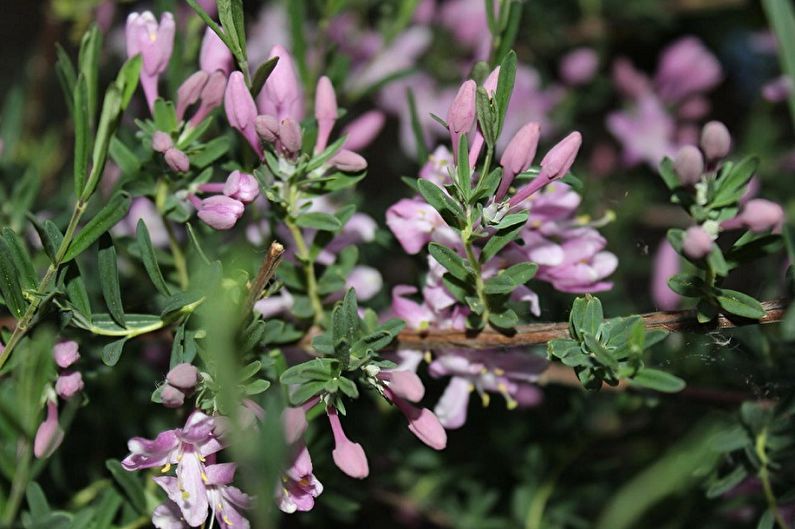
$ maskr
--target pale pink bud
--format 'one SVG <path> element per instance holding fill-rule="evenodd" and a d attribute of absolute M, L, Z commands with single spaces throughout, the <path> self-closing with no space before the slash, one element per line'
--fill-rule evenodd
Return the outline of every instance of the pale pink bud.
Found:
<path fill-rule="evenodd" d="M 575 131 L 570 134 L 551 149 L 540 162 L 541 170 L 538 176 L 528 184 L 519 189 L 509 202 L 510 206 L 515 206 L 552 181 L 566 175 L 572 166 L 582 142 L 582 137 L 580 133 Z"/>
<path fill-rule="evenodd" d="M 365 113 L 350 123 L 343 129 L 342 133 L 346 138 L 343 146 L 352 151 L 357 151 L 366 147 L 374 140 L 384 126 L 385 120 L 385 116 L 383 112 L 373 110 Z"/>
<path fill-rule="evenodd" d="M 475 121 L 476 111 L 476 83 L 472 80 L 467 80 L 462 84 L 449 108 L 447 119 L 448 127 L 451 137 L 452 144 L 455 156 L 457 156 L 458 145 L 461 134 L 467 134 L 471 129 Z"/>
<path fill-rule="evenodd" d="M 167 383 L 163 387 L 162 391 L 160 395 L 162 404 L 166 407 L 171 408 L 176 408 L 180 407 L 184 404 L 185 394 L 179 389 Z"/>
<path fill-rule="evenodd" d="M 265 142 L 270 143 L 274 143 L 278 140 L 279 124 L 278 120 L 274 117 L 270 115 L 261 115 L 256 117 L 255 122 L 255 129 L 258 136 Z"/>
<path fill-rule="evenodd" d="M 157 152 L 164 153 L 174 146 L 171 135 L 161 131 L 155 131 L 152 137 L 152 149 Z"/>
<path fill-rule="evenodd" d="M 302 144 L 302 133 L 299 125 L 296 121 L 289 117 L 288 117 L 281 120 L 279 124 L 279 139 L 283 150 L 287 155 L 292 156 L 300 152 Z"/>
<path fill-rule="evenodd" d="M 78 371 L 67 371 L 58 376 L 55 386 L 56 393 L 63 399 L 69 399 L 79 392 L 84 388 L 84 384 L 81 373 Z"/>
<path fill-rule="evenodd" d="M 189 159 L 184 152 L 176 148 L 172 147 L 165 151 L 164 158 L 168 166 L 175 172 L 188 172 L 190 165 Z"/>
<path fill-rule="evenodd" d="M 224 184 L 223 191 L 225 195 L 238 200 L 245 204 L 253 202 L 259 194 L 259 186 L 257 181 L 254 176 L 236 170 L 231 173 Z"/>
<path fill-rule="evenodd" d="M 239 131 L 246 139 L 258 155 L 262 158 L 263 152 L 255 128 L 255 120 L 257 116 L 257 107 L 245 83 L 242 73 L 238 71 L 234 71 L 230 76 L 228 81 L 224 99 L 226 115 L 231 126 Z"/>
<path fill-rule="evenodd" d="M 740 216 L 744 224 L 753 232 L 763 232 L 780 227 L 784 218 L 784 212 L 781 206 L 774 202 L 763 199 L 751 199 L 745 205 L 742 213 Z"/>
<path fill-rule="evenodd" d="M 697 147 L 690 145 L 686 145 L 681 148 L 674 159 L 674 168 L 681 182 L 686 185 L 693 185 L 700 181 L 704 168 L 704 160 L 701 152 Z"/>
<path fill-rule="evenodd" d="M 201 48 L 199 61 L 201 69 L 210 74 L 220 69 L 226 76 L 232 71 L 233 63 L 233 57 L 232 53 L 216 33 L 208 27 L 205 32 Z"/>
<path fill-rule="evenodd" d="M 792 81 L 790 77 L 786 75 L 783 75 L 765 84 L 762 88 L 762 96 L 768 101 L 774 103 L 780 102 L 786 100 L 792 91 Z"/>
<path fill-rule="evenodd" d="M 212 110 L 219 106 L 223 102 L 227 82 L 225 74 L 220 71 L 216 71 L 211 74 L 200 95 L 201 103 L 199 108 L 190 120 L 190 124 L 194 126 L 198 125 Z"/>
<path fill-rule="evenodd" d="M 179 87 L 177 93 L 176 113 L 178 119 L 182 120 L 187 109 L 198 101 L 201 95 L 203 89 L 209 78 L 209 73 L 199 70 L 187 78 Z"/>
<path fill-rule="evenodd" d="M 210 226 L 217 230 L 227 230 L 232 228 L 244 213 L 245 209 L 243 203 L 239 201 L 224 195 L 215 195 L 202 200 L 198 209 L 198 215 L 200 219 Z"/>
<path fill-rule="evenodd" d="M 693 259 L 700 259 L 706 256 L 712 250 L 713 239 L 701 226 L 692 226 L 686 230 L 683 239 L 683 250 L 686 255 Z"/>
<path fill-rule="evenodd" d="M 523 126 L 513 137 L 508 144 L 500 160 L 500 164 L 503 168 L 503 174 L 501 182 L 495 197 L 496 202 L 502 200 L 516 175 L 526 170 L 531 164 L 535 156 L 540 135 L 540 124 L 531 122 Z"/>
<path fill-rule="evenodd" d="M 446 431 L 436 415 L 426 408 L 420 408 L 413 406 L 404 400 L 396 396 L 390 389 L 385 389 L 385 396 L 390 400 L 395 403 L 398 408 L 405 416 L 409 423 L 409 429 L 417 438 L 430 447 L 437 450 L 441 450 L 446 447 L 447 439 Z"/>
<path fill-rule="evenodd" d="M 344 432 L 339 418 L 336 409 L 332 408 L 328 408 L 327 413 L 331 426 L 332 432 L 335 442 L 335 447 L 332 453 L 333 459 L 338 468 L 350 477 L 362 479 L 368 476 L 369 470 L 367 459 L 363 449 L 360 444 L 354 443 L 347 438 Z"/>
<path fill-rule="evenodd" d="M 332 157 L 329 162 L 332 166 L 344 172 L 358 172 L 367 168 L 367 161 L 360 155 L 346 149 L 342 149 Z"/>
<path fill-rule="evenodd" d="M 308 426 L 305 410 L 301 407 L 288 407 L 283 410 L 281 417 L 282 425 L 286 442 L 290 444 L 294 443 L 302 437 Z"/>
<path fill-rule="evenodd" d="M 282 45 L 277 45 L 272 48 L 269 58 L 278 57 L 278 61 L 257 98 L 258 108 L 261 114 L 270 114 L 276 116 L 279 120 L 290 117 L 297 121 L 303 118 L 303 96 L 298 77 L 291 57 L 286 49 Z"/>
<path fill-rule="evenodd" d="M 484 81 L 483 86 L 489 96 L 492 98 L 496 90 L 498 83 L 500 68 L 498 65 L 487 77 Z"/>
<path fill-rule="evenodd" d="M 71 340 L 57 343 L 53 349 L 53 356 L 56 363 L 59 367 L 63 369 L 67 368 L 76 362 L 80 357 L 78 350 L 78 342 Z"/>
<path fill-rule="evenodd" d="M 702 129 L 700 145 L 706 157 L 710 161 L 714 161 L 725 157 L 729 152 L 731 145 L 731 136 L 726 126 L 722 123 L 718 121 L 710 121 Z"/>
<path fill-rule="evenodd" d="M 337 104 L 336 97 L 333 86 L 328 77 L 322 76 L 318 81 L 316 90 L 315 105 L 315 116 L 318 126 L 317 138 L 315 148 L 316 153 L 322 152 L 328 144 L 328 139 L 332 130 L 337 117 Z"/>
<path fill-rule="evenodd" d="M 599 57 L 597 53 L 594 49 L 587 47 L 583 47 L 574 50 L 565 55 L 561 61 L 560 70 L 560 77 L 567 83 L 571 85 L 582 85 L 587 83 L 593 78 L 597 71 L 599 66 Z"/>
<path fill-rule="evenodd" d="M 383 371 L 379 374 L 379 378 L 385 381 L 388 388 L 395 395 L 412 402 L 418 402 L 423 398 L 425 390 L 424 386 L 420 378 L 414 371 L 404 370 L 393 370 L 391 371 Z"/>
<path fill-rule="evenodd" d="M 639 98 L 650 91 L 651 87 L 650 81 L 645 75 L 638 71 L 628 59 L 621 57 L 614 62 L 612 74 L 614 83 L 620 92 L 629 97 L 634 98 Z"/>
<path fill-rule="evenodd" d="M 170 385 L 182 390 L 191 390 L 198 384 L 199 378 L 199 372 L 196 367 L 189 363 L 180 363 L 170 369 L 166 376 L 166 380 Z"/>
<path fill-rule="evenodd" d="M 36 457 L 40 459 L 50 457 L 63 441 L 64 433 L 58 422 L 58 414 L 57 403 L 53 400 L 48 400 L 47 405 L 47 414 L 46 418 L 40 425 L 35 435 L 33 452 Z"/>

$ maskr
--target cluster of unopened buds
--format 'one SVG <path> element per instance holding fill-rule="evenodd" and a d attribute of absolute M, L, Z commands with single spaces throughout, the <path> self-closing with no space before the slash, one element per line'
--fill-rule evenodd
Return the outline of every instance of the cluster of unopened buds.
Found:
<path fill-rule="evenodd" d="M 46 406 L 47 412 L 44 420 L 38 428 L 34 440 L 33 454 L 38 458 L 47 458 L 56 450 L 63 440 L 64 432 L 59 423 L 58 404 L 58 397 L 64 400 L 70 400 L 83 390 L 84 384 L 81 372 L 71 367 L 80 359 L 77 342 L 69 340 L 56 344 L 53 349 L 53 357 L 59 372 L 54 385 L 54 392 L 52 388 L 46 389 Z"/>
<path fill-rule="evenodd" d="M 720 232 L 725 230 L 746 229 L 756 233 L 762 233 L 770 230 L 779 231 L 784 218 L 784 212 L 779 204 L 765 199 L 751 198 L 753 191 L 747 192 L 741 201 L 742 209 L 735 217 L 719 222 L 708 220 L 700 224 L 689 227 L 685 232 L 681 248 L 687 256 L 693 259 L 702 259 L 710 253 Z M 713 121 L 706 124 L 701 132 L 700 149 L 692 145 L 683 146 L 678 152 L 674 161 L 674 168 L 682 184 L 694 190 L 697 203 L 703 202 L 710 182 L 720 170 L 722 160 L 730 153 L 731 139 L 729 131 L 723 123 Z"/>

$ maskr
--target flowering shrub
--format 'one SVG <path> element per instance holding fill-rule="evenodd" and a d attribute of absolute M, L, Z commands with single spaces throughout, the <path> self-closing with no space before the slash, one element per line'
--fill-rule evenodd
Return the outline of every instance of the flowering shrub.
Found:
<path fill-rule="evenodd" d="M 694 17 L 683 3 L 593 3 L 460 0 L 287 2 L 255 6 L 241 0 L 165 0 L 152 6 L 104 1 L 48 3 L 48 23 L 73 30 L 33 53 L 30 79 L 10 79 L 0 126 L 0 217 L 0 527 L 129 528 L 241 528 L 283 525 L 625 529 L 630 527 L 791 528 L 795 523 L 791 341 L 795 340 L 795 309 L 789 308 L 795 240 L 790 223 L 791 126 L 774 105 L 787 101 L 795 121 L 795 9 L 783 2 L 764 0 L 772 34 L 759 21 L 727 16 L 735 32 L 678 35 L 659 42 L 657 64 L 648 76 L 633 46 L 605 29 L 608 22 Z M 778 55 L 782 71 L 764 72 L 749 92 L 737 59 L 714 43 L 725 37 L 757 63 Z M 64 100 L 46 101 L 40 88 L 58 81 Z"/>

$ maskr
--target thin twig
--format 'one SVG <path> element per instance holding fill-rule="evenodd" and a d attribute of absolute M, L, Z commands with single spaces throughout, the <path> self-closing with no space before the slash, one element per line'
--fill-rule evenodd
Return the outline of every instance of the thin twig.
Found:
<path fill-rule="evenodd" d="M 250 288 L 246 302 L 243 306 L 243 317 L 249 316 L 255 304 L 260 298 L 265 287 L 272 278 L 278 266 L 285 251 L 284 245 L 274 240 L 271 244 L 255 279 Z"/>
<path fill-rule="evenodd" d="M 455 348 L 484 349 L 540 345 L 556 339 L 569 337 L 568 323 L 564 322 L 531 324 L 517 327 L 513 334 L 505 334 L 491 329 L 475 332 L 452 330 L 404 330 L 398 335 L 397 342 L 398 347 L 426 350 L 431 349 L 435 350 Z M 682 332 L 687 331 L 705 333 L 718 330 L 750 325 L 780 322 L 787 307 L 787 301 L 780 299 L 762 302 L 766 315 L 759 320 L 740 318 L 731 318 L 720 315 L 712 322 L 705 324 L 697 323 L 695 310 L 655 312 L 642 315 L 647 330 L 664 330 L 670 332 Z"/>

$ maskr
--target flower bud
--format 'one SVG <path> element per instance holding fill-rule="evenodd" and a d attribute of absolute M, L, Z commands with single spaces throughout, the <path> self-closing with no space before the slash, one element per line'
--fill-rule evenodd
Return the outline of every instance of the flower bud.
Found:
<path fill-rule="evenodd" d="M 393 370 L 389 371 L 383 371 L 377 376 L 385 381 L 387 386 L 392 393 L 411 402 L 418 402 L 423 398 L 425 390 L 424 386 L 418 375 L 414 371 L 404 370 Z"/>
<path fill-rule="evenodd" d="M 55 389 L 58 396 L 64 399 L 68 399 L 84 389 L 84 385 L 80 371 L 69 371 L 61 374 L 56 380 Z"/>
<path fill-rule="evenodd" d="M 449 108 L 447 119 L 448 128 L 450 133 L 454 152 L 454 156 L 457 156 L 458 145 L 461 134 L 467 134 L 470 130 L 475 122 L 476 110 L 476 83 L 472 80 L 467 80 L 462 84 Z"/>
<path fill-rule="evenodd" d="M 198 383 L 199 379 L 199 373 L 196 367 L 189 363 L 180 363 L 170 369 L 166 376 L 166 380 L 168 384 L 184 391 L 192 390 Z"/>
<path fill-rule="evenodd" d="M 281 417 L 282 425 L 286 442 L 290 444 L 294 443 L 302 437 L 308 426 L 306 418 L 306 413 L 302 407 L 288 407 L 283 410 Z"/>
<path fill-rule="evenodd" d="M 300 152 L 302 144 L 302 133 L 299 125 L 296 121 L 289 117 L 288 117 L 281 120 L 279 124 L 279 139 L 283 150 L 287 155 L 292 156 Z"/>
<path fill-rule="evenodd" d="M 328 77 L 322 76 L 318 81 L 316 90 L 315 105 L 315 116 L 318 126 L 317 138 L 315 148 L 315 153 L 319 153 L 323 151 L 327 145 L 329 137 L 337 117 L 337 104 L 336 97 L 333 86 Z"/>
<path fill-rule="evenodd" d="M 179 87 L 177 93 L 176 115 L 180 121 L 184 118 L 185 111 L 199 100 L 203 89 L 209 78 L 209 73 L 199 70 L 187 78 Z"/>
<path fill-rule="evenodd" d="M 747 202 L 740 217 L 744 225 L 754 232 L 764 232 L 769 230 L 778 228 L 782 223 L 784 218 L 784 212 L 781 206 L 774 202 L 763 199 L 752 199 Z"/>
<path fill-rule="evenodd" d="M 367 168 L 367 161 L 360 155 L 346 149 L 342 149 L 330 159 L 330 164 L 341 171 L 346 172 L 358 172 Z"/>
<path fill-rule="evenodd" d="M 76 341 L 71 340 L 57 343 L 53 349 L 53 356 L 56 363 L 59 367 L 63 369 L 67 368 L 76 362 L 80 357 L 78 350 L 78 345 Z"/>
<path fill-rule="evenodd" d="M 725 157 L 729 152 L 731 145 L 731 137 L 729 132 L 725 125 L 718 121 L 710 121 L 702 129 L 700 145 L 708 161 L 714 161 Z"/>
<path fill-rule="evenodd" d="M 152 149 L 157 152 L 164 153 L 174 146 L 171 135 L 161 131 L 155 131 L 152 137 Z"/>
<path fill-rule="evenodd" d="M 500 70 L 500 66 L 497 66 L 486 78 L 483 83 L 483 87 L 486 91 L 489 96 L 492 97 L 496 91 L 497 86 L 499 77 Z"/>
<path fill-rule="evenodd" d="M 202 200 L 198 210 L 198 217 L 207 224 L 217 230 L 227 230 L 232 228 L 243 214 L 245 209 L 244 204 L 235 199 L 222 195 L 215 195 Z"/>
<path fill-rule="evenodd" d="M 223 192 L 225 195 L 240 201 L 245 204 L 253 202 L 259 194 L 259 186 L 257 180 L 251 175 L 237 170 L 230 173 L 224 185 Z"/>
<path fill-rule="evenodd" d="M 208 111 L 217 107 L 223 102 L 227 82 L 226 77 L 222 72 L 218 71 L 211 73 L 207 82 L 203 88 L 200 96 L 202 107 L 207 107 Z"/>
<path fill-rule="evenodd" d="M 189 160 L 186 154 L 182 151 L 173 147 L 166 150 L 164 157 L 167 164 L 174 172 L 186 172 L 189 170 L 190 164 Z"/>
<path fill-rule="evenodd" d="M 303 116 L 303 108 L 302 104 L 303 96 L 298 77 L 291 57 L 287 50 L 281 45 L 276 45 L 271 50 L 269 58 L 278 57 L 278 61 L 257 98 L 259 113 L 275 115 L 279 121 L 289 116 L 298 122 Z"/>
<path fill-rule="evenodd" d="M 532 181 L 518 190 L 514 196 L 510 199 L 509 203 L 511 207 L 515 206 L 552 181 L 566 175 L 572 166 L 582 142 L 582 137 L 580 133 L 575 131 L 571 133 L 552 148 L 541 161 L 541 170 L 538 176 Z"/>
<path fill-rule="evenodd" d="M 270 115 L 260 115 L 255 118 L 255 129 L 257 134 L 264 142 L 271 143 L 275 143 L 279 138 L 278 134 L 279 130 L 279 123 L 277 119 Z"/>
<path fill-rule="evenodd" d="M 679 177 L 680 181 L 685 185 L 693 185 L 700 181 L 704 168 L 704 160 L 701 152 L 697 147 L 690 145 L 686 145 L 681 148 L 675 157 L 673 165 L 675 171 Z"/>
<path fill-rule="evenodd" d="M 373 110 L 365 113 L 350 123 L 343 129 L 342 134 L 347 136 L 343 145 L 347 149 L 354 151 L 362 149 L 369 145 L 379 133 L 383 127 L 385 122 L 385 115 L 379 111 Z"/>
<path fill-rule="evenodd" d="M 208 27 L 205 32 L 202 43 L 199 61 L 201 70 L 210 74 L 218 70 L 222 71 L 225 76 L 229 74 L 232 70 L 233 64 L 233 57 L 231 52 L 226 45 L 214 31 Z"/>
<path fill-rule="evenodd" d="M 700 226 L 692 226 L 685 231 L 682 248 L 685 254 L 692 259 L 700 259 L 706 256 L 712 250 L 713 238 Z"/>
<path fill-rule="evenodd" d="M 47 405 L 47 414 L 46 418 L 39 426 L 35 435 L 33 452 L 36 458 L 40 459 L 50 457 L 63 441 L 64 433 L 58 422 L 58 413 L 57 402 L 53 400 L 48 400 Z"/>
<path fill-rule="evenodd" d="M 330 422 L 335 443 L 335 447 L 332 453 L 333 459 L 338 468 L 351 477 L 359 479 L 365 478 L 369 473 L 369 468 L 367 459 L 363 449 L 360 444 L 354 443 L 347 438 L 344 432 L 339 418 L 336 409 L 330 407 L 326 412 Z"/>
<path fill-rule="evenodd" d="M 408 410 L 404 413 L 409 421 L 409 430 L 419 439 L 428 446 L 436 450 L 442 450 L 446 447 L 447 439 L 447 435 L 445 430 L 438 418 L 433 412 L 426 408 L 416 408 L 410 405 Z"/>
<path fill-rule="evenodd" d="M 241 133 L 260 157 L 262 156 L 263 152 L 255 130 L 255 120 L 257 116 L 257 107 L 245 83 L 242 73 L 238 71 L 234 71 L 230 76 L 228 81 L 224 99 L 225 111 L 230 125 Z"/>
<path fill-rule="evenodd" d="M 171 408 L 176 408 L 180 407 L 184 404 L 185 394 L 179 389 L 167 383 L 164 385 L 160 396 L 162 404 L 166 407 Z"/>
<path fill-rule="evenodd" d="M 525 125 L 515 134 L 506 147 L 504 152 L 500 160 L 500 164 L 503 168 L 503 174 L 501 182 L 495 197 L 495 201 L 502 201 L 516 174 L 526 170 L 531 164 L 535 156 L 540 135 L 540 124 L 531 122 Z"/>

